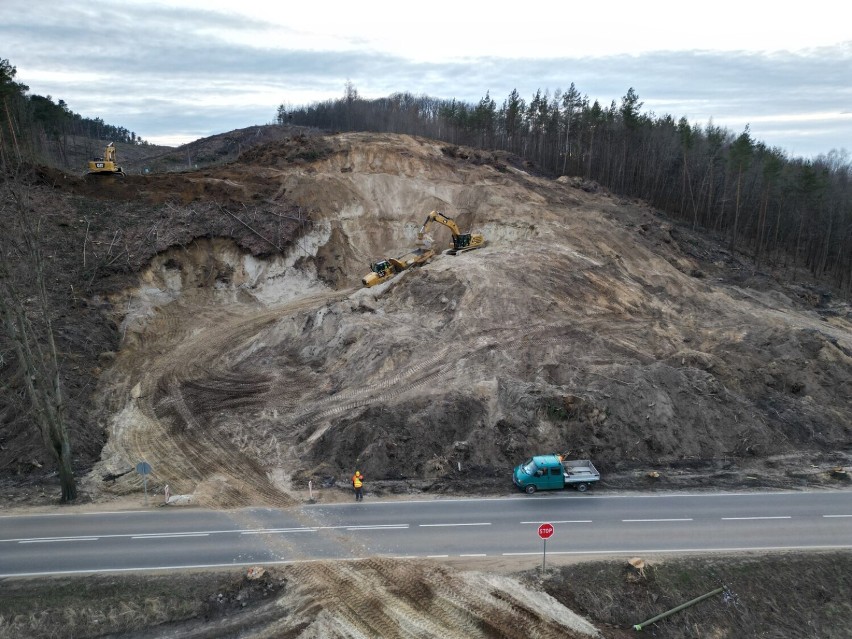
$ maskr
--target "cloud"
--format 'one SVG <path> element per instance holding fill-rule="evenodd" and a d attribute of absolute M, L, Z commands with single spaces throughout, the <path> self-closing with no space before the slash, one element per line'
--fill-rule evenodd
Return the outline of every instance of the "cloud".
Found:
<path fill-rule="evenodd" d="M 364 98 L 377 98 L 400 92 L 477 102 L 488 92 L 499 106 L 514 88 L 528 101 L 538 90 L 565 90 L 573 82 L 579 91 L 607 106 L 633 86 L 648 110 L 705 125 L 710 120 L 739 132 L 749 123 L 754 137 L 795 154 L 812 155 L 841 147 L 852 148 L 852 122 L 840 112 L 848 111 L 852 89 L 852 42 L 797 51 L 649 51 L 640 54 L 534 58 L 485 56 L 429 61 L 370 48 L 371 40 L 355 31 L 330 45 L 327 34 L 316 33 L 317 25 L 275 22 L 251 15 L 181 6 L 125 3 L 106 6 L 67 0 L 44 12 L 42 3 L 5 0 L 0 11 L 0 40 L 18 71 L 17 79 L 29 85 L 33 93 L 64 99 L 72 110 L 132 129 L 147 140 L 174 139 L 181 131 L 198 137 L 272 120 L 279 102 L 293 106 L 339 97 L 350 80 Z M 429 49 L 430 40 L 413 44 Z M 360 40 L 363 48 L 351 49 Z"/>

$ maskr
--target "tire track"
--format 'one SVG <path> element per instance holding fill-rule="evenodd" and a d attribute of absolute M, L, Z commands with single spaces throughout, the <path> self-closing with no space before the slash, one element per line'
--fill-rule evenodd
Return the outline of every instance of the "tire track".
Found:
<path fill-rule="evenodd" d="M 215 364 L 226 360 L 226 354 L 239 348 L 264 328 L 283 318 L 345 296 L 351 291 L 332 291 L 260 312 L 250 309 L 239 312 L 217 308 L 197 308 L 198 300 L 171 303 L 154 318 L 148 328 L 121 358 L 120 368 L 128 371 L 128 379 L 141 370 L 141 396 L 136 402 L 137 420 L 131 428 L 113 429 L 111 445 L 115 452 L 113 457 L 135 464 L 134 459 L 146 459 L 155 469 L 159 481 L 170 484 L 173 490 L 190 493 L 208 478 L 222 476 L 226 485 L 238 487 L 242 497 L 225 496 L 217 506 L 239 506 L 254 502 L 254 494 L 264 503 L 279 505 L 291 501 L 268 480 L 265 470 L 243 452 L 210 437 L 211 433 L 199 423 L 181 387 L 188 380 L 205 378 L 218 368 Z M 182 318 L 191 315 L 196 323 L 206 324 L 206 328 L 186 330 Z M 222 379 L 234 379 L 225 367 Z M 158 335 L 156 340 L 149 340 L 148 335 Z M 236 379 L 238 387 L 246 385 Z"/>

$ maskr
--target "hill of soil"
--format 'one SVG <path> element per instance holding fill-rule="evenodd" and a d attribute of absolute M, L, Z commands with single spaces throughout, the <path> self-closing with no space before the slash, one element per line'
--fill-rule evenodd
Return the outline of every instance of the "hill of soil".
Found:
<path fill-rule="evenodd" d="M 848 304 L 791 271 L 755 274 L 746 260 L 640 203 L 618 200 L 579 180 L 535 176 L 514 159 L 404 136 L 349 134 L 329 137 L 290 132 L 289 138 L 249 148 L 237 162 L 195 171 L 88 181 L 44 168 L 32 208 L 43 212 L 55 268 L 61 339 L 68 353 L 67 380 L 77 404 L 71 412 L 81 470 L 99 460 L 83 484 L 90 498 L 139 490 L 139 478 L 132 474 L 107 485 L 101 479 L 147 459 L 157 471 L 156 480 L 211 506 L 286 502 L 310 481 L 328 487 L 360 467 L 374 492 L 507 491 L 510 467 L 535 452 L 558 451 L 593 459 L 611 487 L 787 485 L 836 484 L 831 468 L 848 465 L 852 438 L 852 321 Z M 487 237 L 487 247 L 455 256 L 440 254 L 430 263 L 369 290 L 359 285 L 370 261 L 408 251 L 427 212 L 438 209 Z M 13 430 L 4 443 L 4 467 L 23 473 L 44 462 L 24 431 Z M 447 229 L 430 229 L 438 246 L 450 244 Z"/>
<path fill-rule="evenodd" d="M 102 140 L 78 136 L 65 135 L 53 140 L 42 140 L 41 152 L 46 163 L 76 176 L 83 176 L 87 170 L 88 161 L 97 156 L 103 156 L 105 146 L 112 141 L 116 148 L 117 163 L 127 174 L 134 175 L 169 172 L 184 172 L 235 161 L 241 154 L 255 146 L 289 139 L 297 132 L 303 135 L 317 135 L 304 128 L 263 125 L 238 129 L 204 138 L 178 147 L 173 147 L 150 144 L 133 144 L 108 139 Z"/>
<path fill-rule="evenodd" d="M 141 493 L 141 479 L 130 470 L 143 458 L 154 468 L 148 491 L 171 490 L 206 506 L 285 505 L 302 500 L 309 480 L 319 501 L 347 498 L 345 478 L 359 467 L 373 495 L 423 493 L 508 494 L 510 467 L 535 452 L 556 451 L 593 459 L 603 474 L 601 489 L 847 486 L 833 468 L 849 466 L 852 449 L 852 317 L 848 303 L 793 269 L 754 273 L 746 257 L 725 252 L 720 242 L 670 221 L 641 202 L 620 200 L 579 179 L 549 179 L 517 159 L 404 136 L 355 134 L 324 136 L 287 130 L 286 135 L 242 151 L 238 160 L 194 170 L 92 181 L 44 168 L 27 192 L 29 210 L 41 220 L 77 470 L 81 480 L 81 501 L 98 503 Z M 171 574 L 157 595 L 157 578 L 63 580 L 30 584 L 46 612 L 28 616 L 27 583 L 5 584 L 0 632 L 47 637 L 75 614 L 93 635 L 140 636 L 591 636 L 624 637 L 626 627 L 705 589 L 678 569 L 625 580 L 623 563 L 533 577 L 458 572 L 438 565 L 367 559 L 363 562 L 298 564 L 249 584 L 242 578 L 224 585 Z M 738 585 L 726 599 L 665 636 L 736 636 L 739 628 L 760 628 L 789 606 L 804 605 L 814 636 L 836 636 L 850 612 L 833 594 L 850 591 L 843 579 L 800 596 L 770 598 L 761 587 L 803 576 L 813 559 L 791 562 L 711 570 Z M 0 467 L 4 505 L 56 503 L 56 479 L 22 410 L 4 396 Z M 408 252 L 427 213 L 435 208 L 487 237 L 487 247 L 454 256 L 444 254 L 373 289 L 359 285 L 371 261 Z M 450 244 L 446 228 L 431 228 L 437 247 Z M 80 592 L 105 605 L 91 610 L 80 605 Z M 597 630 L 565 606 L 591 618 Z M 700 634 L 712 620 L 716 635 Z"/>

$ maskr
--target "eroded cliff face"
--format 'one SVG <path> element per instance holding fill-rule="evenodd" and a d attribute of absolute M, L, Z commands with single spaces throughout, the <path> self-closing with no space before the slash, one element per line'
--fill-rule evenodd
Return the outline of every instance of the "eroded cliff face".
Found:
<path fill-rule="evenodd" d="M 282 162 L 271 144 L 205 178 L 243 201 L 281 202 L 310 216 L 310 225 L 284 242 L 274 231 L 274 219 L 248 236 L 284 247 L 268 254 L 216 234 L 158 252 L 139 272 L 135 283 L 111 294 L 110 303 L 122 340 L 114 361 L 101 376 L 97 402 L 109 440 L 86 489 L 103 490 L 100 476 L 130 467 L 143 457 L 157 469 L 157 481 L 210 505 L 285 504 L 311 480 L 319 487 L 361 468 L 376 491 L 462 489 L 506 492 L 510 467 L 530 454 L 553 450 L 593 459 L 607 476 L 629 483 L 630 473 L 664 465 L 722 483 L 743 479 L 740 470 L 758 459 L 776 467 L 777 482 L 785 479 L 787 455 L 808 455 L 820 472 L 847 459 L 851 419 L 852 340 L 847 306 L 814 308 L 765 275 L 743 276 L 742 264 L 707 240 L 675 226 L 642 205 L 579 190 L 568 181 L 535 177 L 505 163 L 408 137 L 349 134 L 323 139 L 323 152 L 309 162 Z M 487 247 L 454 256 L 444 254 L 373 289 L 359 287 L 371 261 L 409 251 L 428 212 L 435 208 L 456 219 L 462 228 L 485 234 Z M 135 491 L 137 479 L 132 474 L 105 488 L 114 492 Z M 437 247 L 449 246 L 449 231 L 439 226 L 431 230 Z"/>

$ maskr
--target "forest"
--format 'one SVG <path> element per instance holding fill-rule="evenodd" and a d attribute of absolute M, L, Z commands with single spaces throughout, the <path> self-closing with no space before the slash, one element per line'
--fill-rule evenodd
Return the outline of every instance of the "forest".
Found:
<path fill-rule="evenodd" d="M 748 126 L 739 134 L 709 123 L 703 126 L 691 124 L 683 117 L 642 112 L 643 103 L 633 87 L 619 100 L 604 106 L 580 93 L 572 82 L 566 91 L 539 90 L 527 101 L 514 89 L 499 107 L 488 92 L 477 104 L 399 93 L 380 99 L 363 99 L 349 82 L 341 98 L 297 107 L 278 106 L 276 122 L 339 131 L 393 132 L 437 139 L 451 144 L 511 152 L 533 163 L 537 169 L 552 175 L 582 176 L 623 197 L 642 199 L 673 217 L 725 237 L 730 252 L 739 251 L 750 256 L 755 270 L 806 267 L 815 279 L 829 282 L 847 296 L 852 290 L 852 202 L 849 195 L 852 166 L 846 150 L 832 150 L 814 159 L 795 158 L 752 137 Z"/>
<path fill-rule="evenodd" d="M 846 295 L 852 292 L 852 199 L 849 192 L 852 163 L 846 150 L 832 150 L 813 159 L 790 157 L 782 150 L 768 146 L 751 135 L 748 126 L 738 134 L 712 124 L 690 124 L 685 118 L 642 111 L 643 103 L 634 88 L 607 106 L 591 100 L 571 83 L 567 90 L 539 90 L 527 101 L 514 89 L 499 105 L 488 93 L 476 104 L 401 93 L 378 99 L 363 99 L 349 82 L 341 98 L 290 108 L 279 105 L 275 119 L 280 124 L 307 126 L 326 130 L 393 132 L 433 138 L 452 144 L 515 153 L 546 174 L 581 176 L 624 198 L 640 198 L 674 218 L 725 237 L 730 252 L 741 251 L 751 258 L 755 271 L 806 267 L 816 280 L 829 283 Z M 16 69 L 8 60 L 0 59 L 0 153 L 40 157 L 66 166 L 69 145 L 89 144 L 94 151 L 102 140 L 147 145 L 135 132 L 72 112 L 61 98 L 55 103 L 50 96 L 28 95 L 28 86 L 15 81 Z"/>
<path fill-rule="evenodd" d="M 101 117 L 91 118 L 72 112 L 62 98 L 55 102 L 52 97 L 29 94 L 29 86 L 16 81 L 17 70 L 9 60 L 0 58 L 0 153 L 11 153 L 21 156 L 54 160 L 63 165 L 69 164 L 67 157 L 69 145 L 86 144 L 93 151 L 103 145 L 96 141 L 105 140 L 143 145 L 148 144 L 140 136 L 124 127 L 105 123 Z"/>

